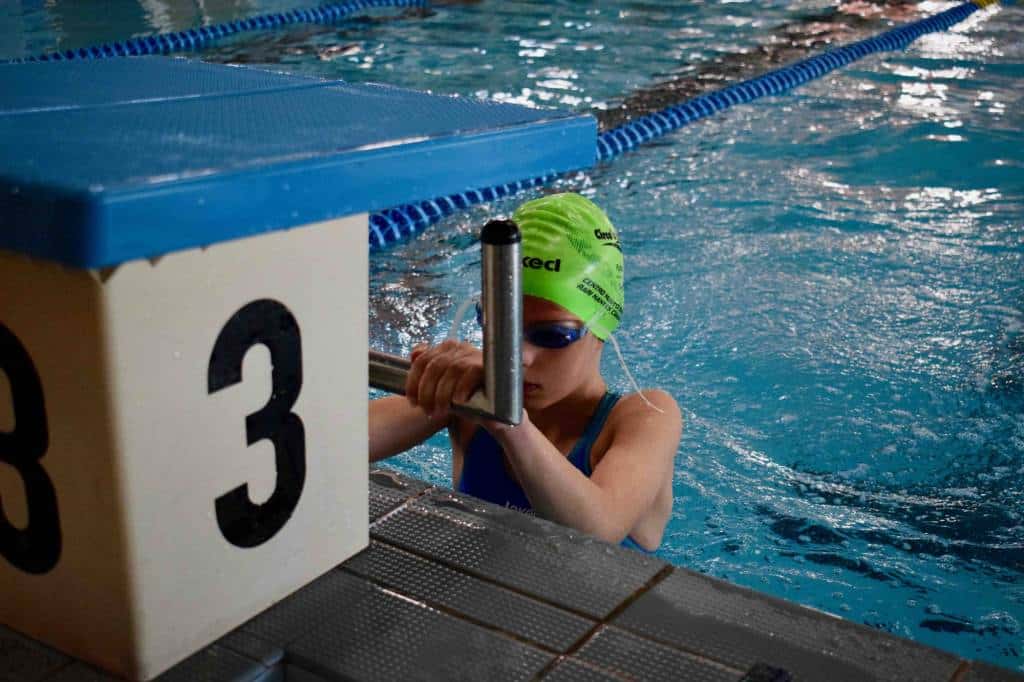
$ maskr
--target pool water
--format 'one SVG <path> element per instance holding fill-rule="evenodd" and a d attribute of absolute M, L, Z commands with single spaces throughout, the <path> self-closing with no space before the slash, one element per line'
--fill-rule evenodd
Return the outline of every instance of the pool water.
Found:
<path fill-rule="evenodd" d="M 639 382 L 671 391 L 685 411 L 686 429 L 676 460 L 674 511 L 659 555 L 668 561 L 973 658 L 1024 671 L 1024 114 L 1024 45 L 1019 32 L 1023 9 L 1013 6 L 978 13 L 949 32 L 923 37 L 904 52 L 873 56 L 781 96 L 734 108 L 605 165 L 565 178 L 557 187 L 584 192 L 604 206 L 620 229 L 625 254 L 627 313 L 618 338 Z M 681 99 L 950 7 L 947 3 L 896 4 L 800 2 L 486 2 L 445 3 L 429 12 L 379 12 L 346 24 L 239 36 L 201 53 L 205 60 L 259 65 L 296 73 L 593 112 L 605 127 Z M 509 213 L 526 195 L 469 210 L 371 257 L 371 339 L 375 347 L 397 353 L 446 334 L 456 305 L 476 291 L 480 256 L 475 234 L 486 219 Z M 226 3 L 220 14 L 190 2 L 145 2 L 111 20 L 73 11 L 70 1 L 16 11 L 0 57 L 14 57 L 303 5 L 299 2 Z M 438 484 L 451 485 L 447 440 L 438 437 L 391 462 L 405 472 Z M 614 387 L 629 389 L 610 351 L 604 369 Z M 480 338 L 466 323 L 464 336 Z"/>

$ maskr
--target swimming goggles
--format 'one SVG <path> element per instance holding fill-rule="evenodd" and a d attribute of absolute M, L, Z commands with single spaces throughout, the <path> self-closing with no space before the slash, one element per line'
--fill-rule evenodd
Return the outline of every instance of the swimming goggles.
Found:
<path fill-rule="evenodd" d="M 524 329 L 524 339 L 532 345 L 547 349 L 559 349 L 564 348 L 574 343 L 587 334 L 587 326 L 577 326 L 555 322 L 546 322 L 532 325 Z M 484 326 L 482 308 L 478 302 L 476 308 L 476 319 L 481 328 Z"/>

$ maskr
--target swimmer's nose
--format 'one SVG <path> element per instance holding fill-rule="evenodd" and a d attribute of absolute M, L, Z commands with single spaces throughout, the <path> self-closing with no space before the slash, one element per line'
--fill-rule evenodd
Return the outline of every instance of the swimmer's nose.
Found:
<path fill-rule="evenodd" d="M 523 366 L 527 367 L 531 366 L 538 350 L 536 347 L 529 343 L 525 342 L 521 344 L 521 349 Z"/>

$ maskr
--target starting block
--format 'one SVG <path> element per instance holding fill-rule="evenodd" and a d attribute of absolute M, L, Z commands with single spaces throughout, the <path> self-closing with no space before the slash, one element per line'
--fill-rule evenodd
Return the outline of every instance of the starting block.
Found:
<path fill-rule="evenodd" d="M 443 97 L 372 85 L 355 85 L 156 57 L 83 62 L 0 65 L 0 623 L 127 678 L 148 680 L 367 546 L 367 212 L 471 189 L 592 165 L 596 125 L 591 117 Z"/>

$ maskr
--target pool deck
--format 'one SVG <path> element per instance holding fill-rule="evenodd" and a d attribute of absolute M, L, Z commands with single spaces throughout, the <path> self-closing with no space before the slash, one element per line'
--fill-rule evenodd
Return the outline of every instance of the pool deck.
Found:
<path fill-rule="evenodd" d="M 339 680 L 543 680 L 562 681 L 668 680 L 774 682 L 793 680 L 915 680 L 964 682 L 1023 681 L 1024 675 L 954 655 L 671 565 L 652 557 L 598 541 L 545 521 L 500 508 L 382 469 L 371 471 L 369 497 L 370 547 L 157 678 L 163 682 L 325 682 Z M 0 680 L 16 682 L 105 682 L 115 678 L 0 626 Z"/>

